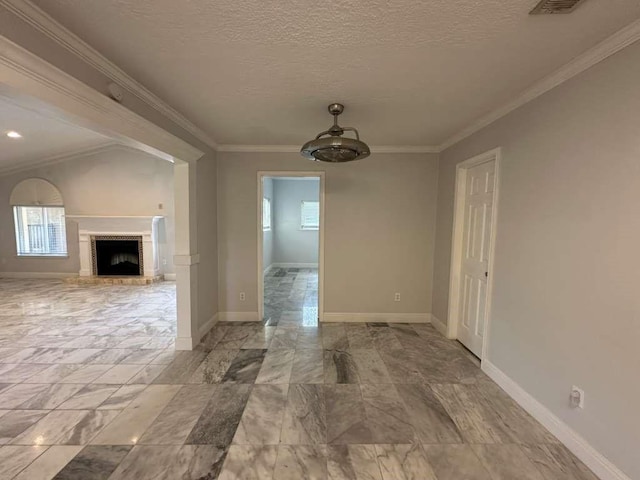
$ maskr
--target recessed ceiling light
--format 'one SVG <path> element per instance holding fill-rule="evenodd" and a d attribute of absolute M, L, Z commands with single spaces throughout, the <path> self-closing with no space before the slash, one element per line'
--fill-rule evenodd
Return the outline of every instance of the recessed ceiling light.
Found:
<path fill-rule="evenodd" d="M 9 131 L 5 134 L 10 138 L 16 139 L 18 138 L 22 138 L 22 135 L 19 133 L 15 131 Z"/>

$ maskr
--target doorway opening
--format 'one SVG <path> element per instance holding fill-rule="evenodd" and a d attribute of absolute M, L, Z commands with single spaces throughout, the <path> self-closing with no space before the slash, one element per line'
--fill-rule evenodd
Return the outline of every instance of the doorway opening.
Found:
<path fill-rule="evenodd" d="M 454 210 L 454 226 L 453 230 L 450 293 L 447 332 L 448 338 L 457 338 L 464 346 L 481 360 L 485 358 L 488 348 L 491 298 L 498 198 L 500 149 L 495 149 L 470 159 L 457 165 Z"/>
<path fill-rule="evenodd" d="M 258 261 L 259 307 L 259 317 L 266 325 L 317 326 L 321 318 L 321 292 L 323 229 L 323 197 L 324 179 L 322 173 L 308 172 L 260 172 L 259 177 Z"/>

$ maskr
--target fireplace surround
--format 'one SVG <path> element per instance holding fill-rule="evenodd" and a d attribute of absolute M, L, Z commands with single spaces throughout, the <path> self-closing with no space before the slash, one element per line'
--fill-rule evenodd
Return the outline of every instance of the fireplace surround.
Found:
<path fill-rule="evenodd" d="M 79 277 L 99 277 L 112 276 L 158 278 L 162 273 L 158 244 L 158 234 L 163 216 L 107 216 L 67 215 L 68 219 L 77 222 L 78 226 L 80 266 Z M 123 242 L 120 246 L 117 242 Z"/>

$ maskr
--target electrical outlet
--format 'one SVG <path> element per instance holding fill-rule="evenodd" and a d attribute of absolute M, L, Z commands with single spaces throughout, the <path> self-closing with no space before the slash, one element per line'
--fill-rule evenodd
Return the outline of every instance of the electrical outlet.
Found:
<path fill-rule="evenodd" d="M 161 261 L 163 261 L 163 265 L 167 265 L 167 262 L 166 258 L 162 258 L 164 259 Z"/>
<path fill-rule="evenodd" d="M 570 394 L 570 404 L 572 408 L 584 408 L 584 391 L 580 388 L 576 386 L 572 386 Z"/>
<path fill-rule="evenodd" d="M 245 301 L 246 299 L 246 297 L 245 292 L 240 292 L 239 297 L 240 301 Z"/>
<path fill-rule="evenodd" d="M 395 293 L 394 297 L 394 301 L 396 302 L 400 302 L 401 300 L 401 294 L 399 293 Z"/>

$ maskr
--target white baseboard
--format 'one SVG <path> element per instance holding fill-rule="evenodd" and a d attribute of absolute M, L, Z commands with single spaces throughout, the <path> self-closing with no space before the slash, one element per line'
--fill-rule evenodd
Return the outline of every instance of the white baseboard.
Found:
<path fill-rule="evenodd" d="M 204 324 L 198 329 L 199 337 L 200 340 L 208 333 L 217 322 L 218 320 L 218 314 L 216 313 Z"/>
<path fill-rule="evenodd" d="M 236 321 L 240 322 L 245 321 L 259 321 L 258 312 L 219 312 L 217 315 L 217 321 L 223 321 L 232 322 Z"/>
<path fill-rule="evenodd" d="M 274 268 L 318 268 L 318 263 L 272 263 L 271 267 Z"/>
<path fill-rule="evenodd" d="M 347 323 L 376 322 L 409 323 L 429 323 L 431 319 L 431 314 L 427 313 L 329 313 L 325 312 L 323 316 L 323 322 L 328 323 L 334 322 Z"/>
<path fill-rule="evenodd" d="M 175 344 L 175 350 L 186 351 L 191 351 L 195 347 L 197 343 L 193 341 L 193 337 L 176 337 Z"/>
<path fill-rule="evenodd" d="M 176 281 L 176 273 L 165 273 L 164 276 L 164 280 L 167 281 Z"/>
<path fill-rule="evenodd" d="M 78 277 L 78 273 L 70 273 L 48 272 L 0 272 L 0 278 L 28 279 L 60 279 L 67 278 Z"/>
<path fill-rule="evenodd" d="M 482 370 L 522 407 L 554 435 L 602 480 L 632 480 L 593 447 L 581 436 L 526 391 L 518 384 L 488 360 L 483 360 L 482 365 Z"/>
<path fill-rule="evenodd" d="M 434 315 L 432 313 L 431 318 L 431 322 L 435 329 L 443 335 L 443 336 L 447 337 L 447 325 L 439 319 Z"/>

